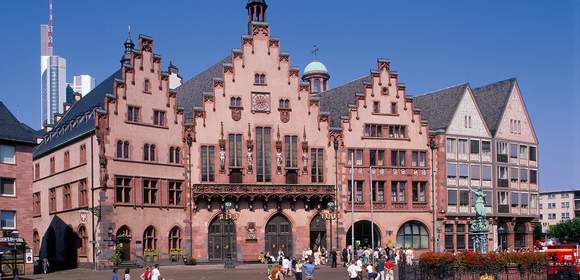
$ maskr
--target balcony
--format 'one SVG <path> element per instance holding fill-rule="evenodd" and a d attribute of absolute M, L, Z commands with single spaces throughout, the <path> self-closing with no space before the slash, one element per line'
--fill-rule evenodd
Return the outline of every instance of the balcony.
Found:
<path fill-rule="evenodd" d="M 285 198 L 292 198 L 294 201 L 298 199 L 315 200 L 329 200 L 334 199 L 335 193 L 335 187 L 332 185 L 281 185 L 271 184 L 267 185 L 253 184 L 199 184 L 193 186 L 192 194 L 194 199 L 209 199 L 207 200 L 220 199 L 222 200 L 231 199 L 239 200 L 244 199 L 254 200 L 256 198 L 261 198 L 267 201 L 271 199 L 276 199 L 281 200 Z"/>
<path fill-rule="evenodd" d="M 510 187 L 509 186 L 509 180 L 507 179 L 498 179 L 497 182 L 497 187 L 506 188 Z"/>
<path fill-rule="evenodd" d="M 498 205 L 498 213 L 507 213 L 505 214 L 509 213 L 509 205 Z"/>
<path fill-rule="evenodd" d="M 498 162 L 507 163 L 508 161 L 508 155 L 506 154 L 498 154 L 497 156 L 497 160 Z"/>

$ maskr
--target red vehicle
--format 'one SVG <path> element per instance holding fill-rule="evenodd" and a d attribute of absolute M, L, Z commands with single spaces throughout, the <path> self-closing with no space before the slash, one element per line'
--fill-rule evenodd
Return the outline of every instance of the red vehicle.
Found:
<path fill-rule="evenodd" d="M 547 250 L 545 250 L 546 255 L 548 264 L 548 275 L 556 275 L 561 270 L 570 268 L 578 274 L 580 274 L 580 245 L 559 245 L 557 246 L 549 246 Z"/>

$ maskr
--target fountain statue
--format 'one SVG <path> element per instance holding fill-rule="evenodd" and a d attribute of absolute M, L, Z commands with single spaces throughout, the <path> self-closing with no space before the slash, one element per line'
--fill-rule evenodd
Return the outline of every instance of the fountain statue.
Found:
<path fill-rule="evenodd" d="M 475 202 L 474 209 L 475 207 L 476 216 L 474 221 L 471 226 L 471 230 L 473 237 L 473 247 L 475 252 L 482 253 L 487 253 L 488 243 L 487 245 L 488 237 L 488 224 L 486 218 L 487 215 L 485 207 L 485 194 L 481 187 L 478 189 L 472 189 L 470 186 L 470 190 L 475 194 Z"/>

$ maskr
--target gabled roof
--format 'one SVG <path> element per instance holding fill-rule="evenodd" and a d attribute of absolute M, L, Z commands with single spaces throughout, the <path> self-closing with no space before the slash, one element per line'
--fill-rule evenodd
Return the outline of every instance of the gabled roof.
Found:
<path fill-rule="evenodd" d="M 98 108 L 104 109 L 105 94 L 111 94 L 113 90 L 114 80 L 121 78 L 121 72 L 118 70 L 98 85 L 90 92 L 85 96 L 75 103 L 72 106 L 50 132 L 46 134 L 41 144 L 37 146 L 33 153 L 33 157 L 35 158 L 43 155 L 83 136 L 95 130 L 95 115 L 93 111 Z"/>
<path fill-rule="evenodd" d="M 36 131 L 35 131 L 26 125 L 18 121 L 18 120 L 8 109 L 3 102 L 0 101 L 0 140 L 5 141 L 15 142 L 29 144 L 36 144 L 35 138 L 36 136 Z"/>
<path fill-rule="evenodd" d="M 421 118 L 429 122 L 429 127 L 431 131 L 440 130 L 447 130 L 448 126 L 450 125 L 459 104 L 469 86 L 468 82 L 463 84 L 457 85 L 433 92 L 418 96 L 413 97 L 414 108 L 421 110 Z"/>
<path fill-rule="evenodd" d="M 476 101 L 481 111 L 487 125 L 492 135 L 495 135 L 499 126 L 506 106 L 513 88 L 516 83 L 515 77 L 507 80 L 501 81 L 473 89 L 473 93 Z"/>
<path fill-rule="evenodd" d="M 203 107 L 203 97 L 205 93 L 209 93 L 213 94 L 213 82 L 214 78 L 223 78 L 223 63 L 231 63 L 231 57 L 229 56 L 216 63 L 207 69 L 201 72 L 184 83 L 176 89 L 177 93 L 177 104 L 184 109 L 186 120 L 192 117 L 193 107 Z"/>
<path fill-rule="evenodd" d="M 356 105 L 356 94 L 365 94 L 365 84 L 370 82 L 370 76 L 365 76 L 338 87 L 329 90 L 324 92 L 320 93 L 320 108 L 321 113 L 330 112 L 330 128 L 341 128 L 341 117 L 349 115 L 349 105 Z"/>

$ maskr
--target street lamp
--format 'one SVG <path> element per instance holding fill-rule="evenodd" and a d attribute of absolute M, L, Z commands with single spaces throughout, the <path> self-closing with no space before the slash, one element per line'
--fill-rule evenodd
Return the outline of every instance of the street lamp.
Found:
<path fill-rule="evenodd" d="M 223 224 L 231 223 L 233 227 L 234 225 L 235 227 L 235 221 L 239 219 L 239 213 L 232 213 L 233 206 L 233 202 L 228 201 L 226 202 L 225 202 L 223 210 L 221 216 L 220 214 L 220 219 L 225 223 Z M 235 264 L 233 258 L 232 259 L 231 245 L 233 241 L 230 239 L 227 246 L 229 250 L 224 261 L 224 268 L 226 269 L 230 269 L 235 268 Z M 228 238 L 231 238 L 231 235 L 228 234 Z"/>
<path fill-rule="evenodd" d="M 193 141 L 191 134 L 188 134 L 186 138 L 186 142 L 188 146 L 188 149 L 187 164 L 188 162 L 187 171 L 188 172 L 187 177 L 188 181 L 187 182 L 189 190 L 189 218 L 187 222 L 189 223 L 189 231 L 190 249 L 190 257 L 193 257 L 193 235 L 192 237 L 193 227 L 192 223 L 193 217 L 192 218 L 193 210 L 193 190 L 191 176 L 191 149 Z"/>
<path fill-rule="evenodd" d="M 335 203 L 331 201 L 327 203 L 327 209 L 321 211 L 321 216 L 326 220 L 330 222 L 330 247 L 334 247 L 332 246 L 333 238 L 333 230 L 332 221 L 334 220 L 338 220 L 339 213 L 336 211 L 336 207 Z M 338 248 L 333 248 L 335 249 L 339 248 L 337 247 Z M 338 231 L 337 234 L 338 236 Z M 337 245 L 338 247 L 338 242 Z"/>

